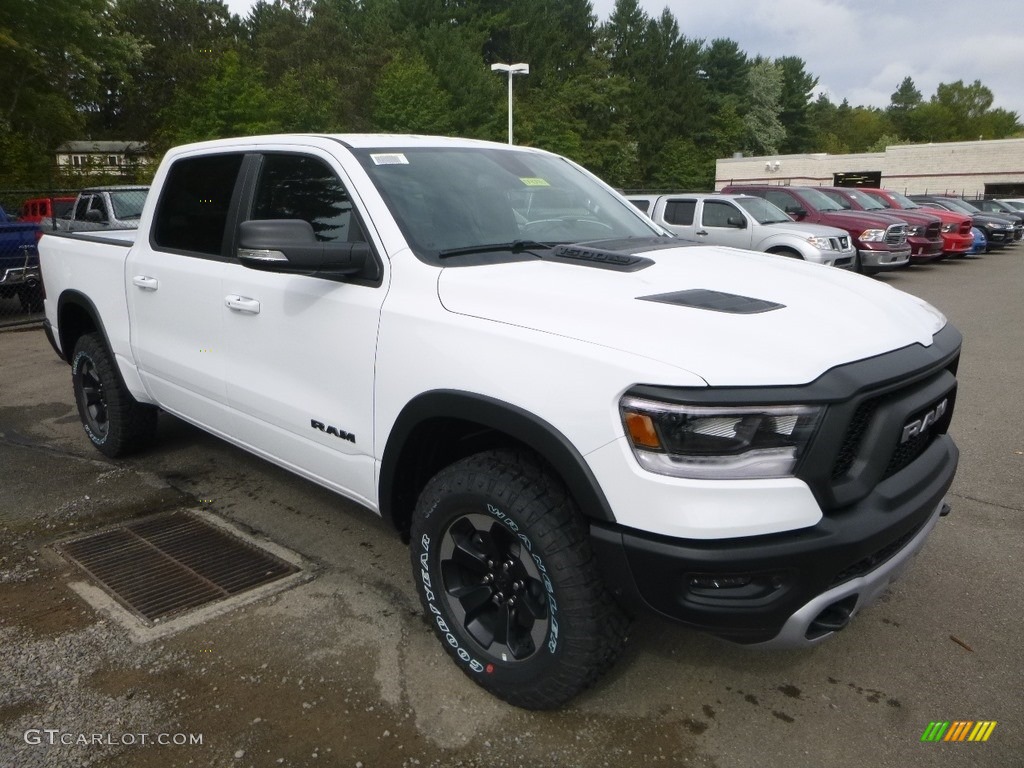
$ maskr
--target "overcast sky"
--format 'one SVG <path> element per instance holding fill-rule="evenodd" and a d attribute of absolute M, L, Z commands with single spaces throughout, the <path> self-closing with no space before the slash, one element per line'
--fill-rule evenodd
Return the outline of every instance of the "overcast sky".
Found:
<path fill-rule="evenodd" d="M 995 94 L 994 106 L 1015 111 L 1024 120 L 1024 4 L 1017 0 L 986 0 L 979 4 L 966 0 L 720 0 L 640 0 L 649 15 L 657 17 L 666 6 L 673 12 L 685 37 L 709 41 L 721 37 L 733 39 L 748 56 L 760 54 L 772 58 L 794 55 L 804 59 L 808 73 L 819 78 L 818 92 L 825 92 L 834 104 L 846 99 L 852 104 L 885 107 L 902 79 L 909 75 L 927 100 L 941 82 L 979 80 Z M 614 5 L 614 0 L 591 0 L 599 21 L 606 20 Z M 245 16 L 254 0 L 225 0 L 232 11 Z"/>

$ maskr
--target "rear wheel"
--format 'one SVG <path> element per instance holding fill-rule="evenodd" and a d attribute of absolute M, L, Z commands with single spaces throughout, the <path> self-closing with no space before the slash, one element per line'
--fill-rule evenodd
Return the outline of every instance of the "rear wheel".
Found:
<path fill-rule="evenodd" d="M 475 682 L 507 702 L 529 709 L 548 709 L 560 706 L 593 683 L 611 665 L 625 641 L 628 621 L 604 586 L 590 548 L 583 519 L 559 481 L 529 455 L 495 450 L 466 458 L 441 471 L 427 484 L 417 504 L 411 528 L 413 574 L 430 624 L 451 657 Z"/>
<path fill-rule="evenodd" d="M 103 338 L 97 332 L 82 336 L 77 342 L 72 360 L 72 382 L 75 399 L 85 432 L 95 447 L 109 457 L 117 457 L 137 451 L 150 443 L 155 434 L 157 423 L 157 410 L 154 406 L 137 402 L 122 383 Z"/>

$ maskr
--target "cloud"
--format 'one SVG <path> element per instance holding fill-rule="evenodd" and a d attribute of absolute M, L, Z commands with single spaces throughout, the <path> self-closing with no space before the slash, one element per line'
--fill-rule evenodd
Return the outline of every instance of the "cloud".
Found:
<path fill-rule="evenodd" d="M 710 40 L 721 37 L 732 39 L 750 56 L 796 56 L 804 59 L 806 71 L 819 78 L 819 90 L 826 90 L 835 104 L 845 99 L 854 105 L 885 107 L 903 78 L 909 75 L 927 100 L 942 82 L 979 80 L 995 93 L 995 105 L 1024 114 L 1024 48 L 1017 30 L 1021 11 L 1019 0 L 987 0 L 978 13 L 962 3 L 923 3 L 868 0 L 720 0 L 700 4 L 687 0 L 641 0 L 641 4 L 649 15 L 658 16 L 666 5 L 679 21 L 681 31 L 687 38 Z M 615 0 L 599 0 L 593 4 L 600 21 L 607 20 Z"/>

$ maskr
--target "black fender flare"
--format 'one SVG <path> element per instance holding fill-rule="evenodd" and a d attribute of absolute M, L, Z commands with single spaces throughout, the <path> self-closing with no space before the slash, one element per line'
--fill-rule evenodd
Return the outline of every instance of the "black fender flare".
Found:
<path fill-rule="evenodd" d="M 507 435 L 535 451 L 559 476 L 585 516 L 609 523 L 615 523 L 615 517 L 604 493 L 583 457 L 572 443 L 554 426 L 529 411 L 504 401 L 471 392 L 455 390 L 434 390 L 417 395 L 402 409 L 389 435 L 382 459 L 379 480 L 379 507 L 383 517 L 396 521 L 396 479 L 405 446 L 414 429 L 429 419 L 447 418 L 474 423 Z"/>
<path fill-rule="evenodd" d="M 98 311 L 92 300 L 82 292 L 73 289 L 69 289 L 62 292 L 58 299 L 56 316 L 58 321 L 58 334 L 63 358 L 70 366 L 74 350 L 72 345 L 68 345 L 68 337 L 65 324 L 60 320 L 66 306 L 71 305 L 80 307 L 91 319 L 97 330 L 102 336 L 108 350 L 112 349 L 108 336 Z"/>

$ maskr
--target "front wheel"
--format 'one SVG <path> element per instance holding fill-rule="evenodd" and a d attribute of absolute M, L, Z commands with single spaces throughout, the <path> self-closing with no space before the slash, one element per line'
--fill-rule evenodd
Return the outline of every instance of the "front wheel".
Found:
<path fill-rule="evenodd" d="M 451 657 L 475 682 L 507 702 L 529 709 L 557 708 L 593 683 L 613 662 L 625 640 L 628 621 L 608 593 L 591 552 L 583 519 L 560 482 L 528 455 L 495 450 L 471 456 L 444 469 L 429 482 L 418 500 L 411 527 L 411 550 L 414 578 L 430 624 Z"/>
<path fill-rule="evenodd" d="M 123 384 L 103 338 L 99 333 L 91 333 L 81 336 L 76 345 L 72 360 L 72 380 L 74 396 L 85 432 L 95 447 L 105 455 L 112 458 L 128 454 L 144 447 L 153 439 L 157 425 L 157 410 L 154 406 L 137 402 Z"/>

